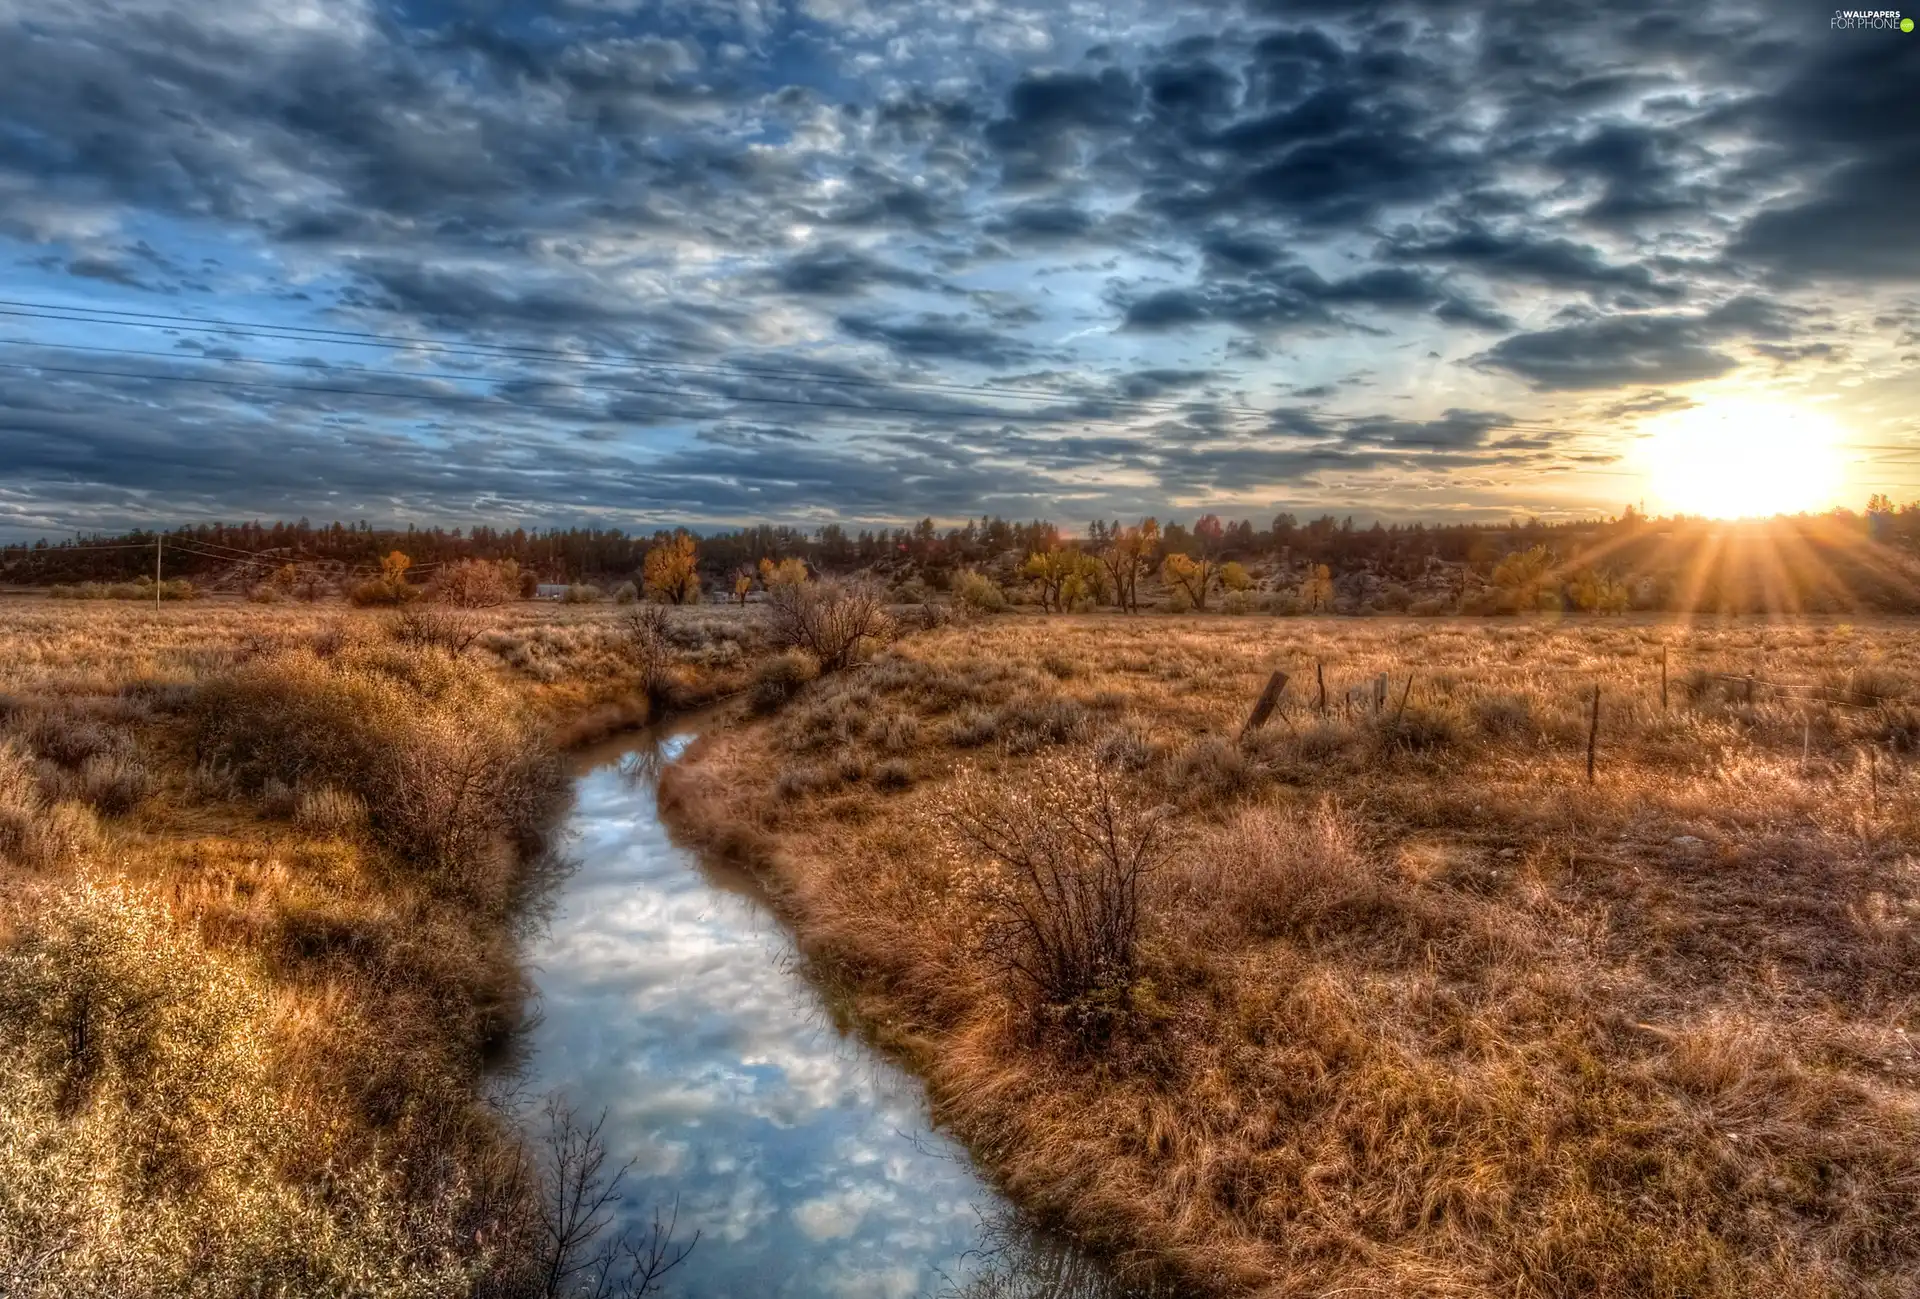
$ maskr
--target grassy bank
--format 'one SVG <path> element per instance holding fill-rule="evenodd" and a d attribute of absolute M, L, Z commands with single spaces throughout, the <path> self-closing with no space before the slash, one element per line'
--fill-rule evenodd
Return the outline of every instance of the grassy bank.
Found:
<path fill-rule="evenodd" d="M 542 837 L 564 795 L 557 750 L 645 717 L 649 707 L 694 703 L 740 685 L 757 642 L 739 619 L 681 616 L 636 650 L 634 627 L 615 611 L 541 610 L 364 612 L 233 605 L 138 607 L 17 601 L 0 608 L 0 1042 L 0 1293 L 10 1295 L 535 1295 L 554 1291 L 552 1223 L 541 1166 L 483 1084 L 522 1022 L 526 989 L 515 946 L 525 897 L 539 882 Z"/>
<path fill-rule="evenodd" d="M 662 801 L 688 834 L 762 869 L 820 969 L 847 990 L 863 1023 L 916 1062 L 942 1115 L 1022 1204 L 1197 1294 L 1888 1295 L 1908 1293 L 1920 1265 L 1920 1054 L 1912 1044 L 1920 963 L 1919 789 L 1909 764 L 1920 735 L 1920 634 L 1906 625 L 1294 623 L 1106 617 L 990 620 L 919 636 L 864 667 L 766 697 L 767 717 L 707 739 L 667 775 Z M 1242 737 L 1241 723 L 1274 669 L 1291 674 L 1274 720 Z"/>

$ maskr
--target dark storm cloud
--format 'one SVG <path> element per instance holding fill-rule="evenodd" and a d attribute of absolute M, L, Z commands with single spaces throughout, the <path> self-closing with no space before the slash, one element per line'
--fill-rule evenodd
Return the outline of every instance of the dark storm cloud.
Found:
<path fill-rule="evenodd" d="M 1799 195 L 1771 205 L 1750 221 L 1731 247 L 1734 257 L 1755 259 L 1786 278 L 1824 278 L 1853 281 L 1920 278 L 1920 240 L 1915 240 L 1911 215 L 1920 203 L 1920 120 L 1912 110 L 1913 87 L 1920 82 L 1920 41 L 1876 38 L 1866 33 L 1832 34 L 1841 39 L 1821 43 L 1776 96 L 1757 97 L 1740 108 L 1806 175 L 1807 188 Z"/>
<path fill-rule="evenodd" d="M 1097 223 L 1091 214 L 1071 203 L 1034 202 L 1019 205 L 986 223 L 985 229 L 990 233 L 1024 243 L 1070 243 L 1085 240 Z"/>
<path fill-rule="evenodd" d="M 1920 197 L 1920 40 L 1828 32 L 1822 13 L 1782 0 L 1636 0 L 1596 7 L 1436 3 L 1115 3 L 1096 52 L 1068 9 L 844 4 L 770 22 L 759 7 L 680 3 L 426 9 L 398 5 L 50 1 L 0 14 L 0 253 L 39 283 L 133 307 L 247 315 L 265 300 L 290 323 L 692 361 L 707 368 L 642 376 L 464 357 L 472 382 L 277 372 L 235 363 L 257 340 L 226 339 L 172 365 L 341 388 L 334 394 L 196 389 L 160 373 L 124 381 L 0 373 L 0 468 L 50 501 L 173 499 L 209 510 L 319 509 L 348 497 L 440 508 L 675 510 L 706 517 L 816 510 L 969 514 L 996 501 L 1039 514 L 1110 470 L 1128 479 L 1101 499 L 1139 503 L 1190 489 L 1237 491 L 1304 475 L 1536 464 L 1537 437 L 1499 439 L 1490 407 L 1534 391 L 1604 391 L 1619 419 L 1690 400 L 1672 388 L 1737 372 L 1848 366 L 1901 333 L 1880 294 L 1920 279 L 1910 214 Z M 1288 406 L 1246 446 L 1242 404 L 1279 390 L 1310 402 L 1367 392 L 1419 417 L 1369 420 Z M 1048 397 L 1000 405 L 987 394 L 892 387 L 1047 366 Z M 888 438 L 849 405 L 900 407 Z M 1413 360 L 1465 356 L 1470 367 L 1411 371 Z M 487 395 L 482 408 L 430 403 L 463 390 Z M 1355 335 L 1370 352 L 1364 390 L 1353 376 Z M 582 377 L 663 392 L 582 391 Z"/>
<path fill-rule="evenodd" d="M 919 288 L 930 284 L 929 277 L 891 264 L 840 244 L 825 244 L 792 257 L 780 265 L 774 277 L 777 287 L 785 292 L 810 296 L 839 297 L 856 296 L 874 288 L 888 285 Z"/>
<path fill-rule="evenodd" d="M 1508 337 L 1475 359 L 1481 367 L 1506 371 L 1525 379 L 1538 389 L 1603 389 L 1635 384 L 1673 384 L 1715 378 L 1732 371 L 1739 362 L 1715 347 L 1723 333 L 1702 317 L 1675 315 L 1610 317 Z"/>
<path fill-rule="evenodd" d="M 986 366 L 1002 366 L 1016 364 L 1033 357 L 1033 349 L 1009 335 L 968 323 L 962 316 L 924 315 L 908 320 L 885 320 L 863 315 L 842 315 L 837 322 L 842 332 L 861 341 L 882 344 L 901 357 L 920 359 L 944 359 L 963 360 Z"/>
<path fill-rule="evenodd" d="M 1217 377 L 1214 371 L 1153 368 L 1134 372 L 1116 380 L 1115 385 L 1121 395 L 1128 399 L 1143 399 L 1159 397 L 1167 393 L 1180 391 L 1207 383 Z"/>
<path fill-rule="evenodd" d="M 147 287 L 130 268 L 120 262 L 100 257 L 80 257 L 68 262 L 65 269 L 68 274 L 76 277 L 100 280 L 138 289 Z"/>
<path fill-rule="evenodd" d="M 1159 290 L 1133 299 L 1126 307 L 1125 323 L 1134 330 L 1161 331 L 1207 322 L 1223 322 L 1262 332 L 1332 327 L 1345 321 L 1336 308 L 1362 308 L 1405 312 L 1432 308 L 1448 322 L 1500 329 L 1511 326 L 1502 315 L 1452 295 L 1424 273 L 1401 267 L 1379 267 L 1329 281 L 1307 267 L 1290 266 L 1253 272 L 1235 279 L 1218 277 L 1193 287 Z"/>
<path fill-rule="evenodd" d="M 1586 219 L 1597 224 L 1624 224 L 1692 209 L 1702 196 L 1690 190 L 1674 157 L 1681 147 L 1674 133 L 1641 126 L 1616 123 L 1605 125 L 1550 152 L 1547 162 L 1569 176 L 1591 180 L 1601 187 L 1600 195 L 1582 211 Z"/>
<path fill-rule="evenodd" d="M 1471 223 L 1455 231 L 1424 237 L 1408 230 L 1399 233 L 1382 247 L 1383 254 L 1393 259 L 1463 267 L 1492 278 L 1593 292 L 1626 289 L 1677 298 L 1683 291 L 1680 287 L 1659 284 L 1645 265 L 1608 263 L 1595 247 L 1564 237 L 1545 238 L 1524 233 L 1498 233 Z"/>

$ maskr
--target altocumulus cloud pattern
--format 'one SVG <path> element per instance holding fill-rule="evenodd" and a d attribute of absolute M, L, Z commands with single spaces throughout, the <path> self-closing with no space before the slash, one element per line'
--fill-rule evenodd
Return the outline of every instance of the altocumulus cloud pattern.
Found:
<path fill-rule="evenodd" d="M 0 330 L 0 531 L 20 535 L 162 516 L 474 517 L 606 521 L 1128 515 L 1176 504 L 1575 509 L 1617 503 L 1609 472 L 1637 418 L 1683 406 L 1719 384 L 1825 402 L 1875 442 L 1900 433 L 1919 350 L 1920 36 L 1830 27 L 1831 12 L 1803 3 L 1113 3 L 962 6 L 901 0 L 524 4 L 0 0 L 0 246 L 12 303 Z M 113 324 L 51 304 L 149 313 Z M 247 329 L 185 329 L 181 318 L 245 321 Z"/>

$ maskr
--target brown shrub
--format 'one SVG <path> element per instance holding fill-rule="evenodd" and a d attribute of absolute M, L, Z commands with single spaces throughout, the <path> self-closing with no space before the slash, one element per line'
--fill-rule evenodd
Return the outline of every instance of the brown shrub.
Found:
<path fill-rule="evenodd" d="M 1100 767 L 1084 754 L 1070 754 L 1038 761 L 1024 786 L 1016 791 L 964 774 L 939 812 L 953 842 L 971 863 L 990 917 L 984 943 L 991 959 L 1033 1010 L 1061 1020 L 1086 1044 L 1104 1037 L 1114 1024 L 1107 1011 L 1124 1008 L 1136 973 L 1143 885 L 1162 864 L 1167 852 L 1161 811 L 1135 807 Z"/>
<path fill-rule="evenodd" d="M 462 653 L 490 630 L 485 619 L 464 606 L 444 607 L 410 607 L 392 616 L 389 631 L 395 641 L 408 647 L 421 649 L 436 648 L 456 656 Z"/>
<path fill-rule="evenodd" d="M 484 674 L 439 650 L 345 650 L 331 660 L 295 650 L 247 665 L 203 687 L 196 734 L 202 754 L 230 764 L 236 777 L 254 789 L 276 779 L 296 792 L 330 786 L 363 800 L 370 828 L 383 843 L 408 860 L 443 868 L 479 860 L 497 837 L 532 844 L 564 789 L 556 766 L 514 702 Z"/>
<path fill-rule="evenodd" d="M 423 590 L 402 580 L 371 579 L 356 584 L 348 589 L 347 596 L 349 602 L 356 607 L 396 606 L 406 604 L 420 598 Z"/>
<path fill-rule="evenodd" d="M 495 607 L 518 599 L 520 589 L 520 572 L 518 564 L 512 560 L 497 562 L 478 560 L 461 560 L 444 565 L 427 585 L 426 597 L 438 603 L 464 609 L 482 609 Z"/>
<path fill-rule="evenodd" d="M 1267 807 L 1248 810 L 1207 837 L 1186 868 L 1196 907 L 1215 907 L 1234 924 L 1261 938 L 1285 936 L 1307 939 L 1354 929 L 1396 908 L 1395 896 L 1381 871 L 1363 857 L 1354 828 L 1335 803 L 1325 801 L 1306 814 L 1289 814 Z"/>
<path fill-rule="evenodd" d="M 633 669 L 639 693 L 647 700 L 649 708 L 656 715 L 669 704 L 676 681 L 672 620 L 666 609 L 659 605 L 646 605 L 635 609 L 620 620 L 620 648 L 622 656 Z"/>
<path fill-rule="evenodd" d="M 893 637 L 894 629 L 883 592 L 874 586 L 852 582 L 822 581 L 779 584 L 769 591 L 766 603 L 771 639 L 778 648 L 802 649 L 813 655 L 824 672 L 835 672 L 856 662 Z"/>
<path fill-rule="evenodd" d="M 1001 728 L 999 716 L 990 709 L 967 708 L 949 720 L 944 731 L 945 742 L 953 748 L 977 748 L 993 742 L 1000 736 Z"/>
<path fill-rule="evenodd" d="M 756 669 L 750 702 L 755 711 L 765 713 L 776 711 L 790 701 L 806 684 L 819 677 L 820 667 L 818 661 L 806 650 L 790 649 L 764 659 Z"/>

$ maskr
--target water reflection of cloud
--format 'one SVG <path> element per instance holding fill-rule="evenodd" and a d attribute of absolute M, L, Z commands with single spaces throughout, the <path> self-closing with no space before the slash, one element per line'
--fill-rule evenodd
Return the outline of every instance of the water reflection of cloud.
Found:
<path fill-rule="evenodd" d="M 716 881 L 670 841 L 657 821 L 645 773 L 607 765 L 578 781 L 572 854 L 579 862 L 533 954 L 544 1015 L 535 1030 L 529 1083 L 538 1090 L 563 1085 L 579 1109 L 608 1112 L 605 1131 L 613 1156 L 636 1159 L 625 1207 L 637 1221 L 677 1196 L 683 1226 L 702 1231 L 702 1244 L 676 1278 L 678 1292 L 699 1298 L 727 1295 L 839 1296 L 908 1299 L 961 1272 L 980 1235 L 980 1208 L 996 1202 L 952 1143 L 930 1127 L 918 1084 L 838 1033 L 810 988 L 796 974 L 792 943 L 754 898 Z"/>

